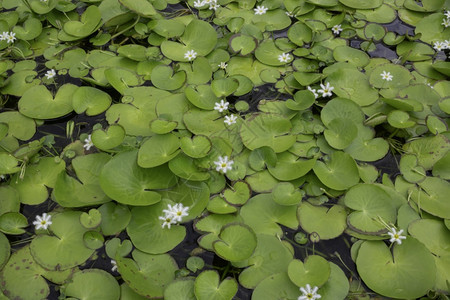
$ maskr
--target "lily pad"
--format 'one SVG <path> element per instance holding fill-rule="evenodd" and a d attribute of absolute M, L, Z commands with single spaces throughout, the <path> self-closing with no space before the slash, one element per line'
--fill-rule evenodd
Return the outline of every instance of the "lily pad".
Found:
<path fill-rule="evenodd" d="M 100 175 L 100 184 L 104 192 L 110 197 L 120 203 L 140 206 L 153 204 L 159 202 L 161 198 L 160 194 L 153 190 L 167 188 L 176 184 L 176 179 L 167 167 L 167 165 L 163 165 L 153 168 L 143 169 L 137 163 L 138 151 L 134 151 L 124 152 L 117 155 L 104 166 Z"/>
<path fill-rule="evenodd" d="M 303 287 L 309 284 L 312 286 L 322 286 L 326 281 L 327 283 L 331 271 L 330 266 L 327 260 L 320 256 L 316 255 L 311 255 L 305 259 L 304 263 L 296 259 L 292 260 L 288 267 L 288 275 L 291 281 L 299 287 Z"/>
<path fill-rule="evenodd" d="M 219 240 L 215 241 L 213 244 L 214 251 L 221 257 L 231 262 L 240 261 L 247 259 L 252 255 L 256 247 L 257 242 L 255 234 L 251 228 L 243 224 L 237 224 L 229 224 L 223 227 L 219 235 Z"/>
<path fill-rule="evenodd" d="M 221 282 L 220 281 L 218 271 L 209 270 L 201 273 L 195 280 L 194 287 L 194 291 L 196 299 L 203 300 L 231 300 L 237 292 L 238 288 L 237 282 L 232 278 L 227 278 Z"/>
<path fill-rule="evenodd" d="M 194 283 L 195 279 L 191 277 L 186 278 L 182 277 L 173 281 L 168 285 L 164 291 L 164 299 L 171 300 L 196 300 L 194 292 Z"/>
<path fill-rule="evenodd" d="M 142 252 L 138 250 L 133 250 L 132 255 L 133 259 L 129 258 L 124 258 L 116 256 L 118 270 L 125 282 L 137 293 L 143 296 L 154 298 L 162 298 L 166 286 L 175 279 L 175 272 L 178 268 L 176 263 L 170 255 L 166 254 L 161 254 L 155 255 Z"/>
<path fill-rule="evenodd" d="M 347 216 L 344 207 L 340 205 L 334 205 L 330 208 L 322 206 L 315 206 L 307 202 L 303 202 L 298 208 L 298 217 L 300 221 L 300 226 L 307 232 L 311 234 L 316 233 L 322 241 L 323 240 L 332 239 L 341 235 L 347 226 L 346 221 Z M 333 227 L 327 226 L 330 222 L 335 225 Z"/>
<path fill-rule="evenodd" d="M 137 161 L 139 166 L 145 168 L 150 168 L 162 165 L 177 156 L 180 151 L 179 149 L 180 143 L 178 138 L 173 134 L 169 133 L 164 135 L 156 135 L 151 137 L 146 141 L 142 145 L 138 153 L 138 159 Z"/>
<path fill-rule="evenodd" d="M 251 192 L 250 188 L 246 182 L 242 181 L 236 181 L 232 188 L 228 189 L 226 189 L 223 193 L 223 197 L 225 201 L 232 205 L 240 206 L 245 204 L 250 197 L 251 196 Z"/>
<path fill-rule="evenodd" d="M 376 292 L 388 297 L 407 299 L 420 297 L 435 285 L 436 272 L 436 268 L 432 254 L 426 248 L 422 243 L 411 237 L 407 237 L 400 246 L 395 244 L 392 255 L 386 244 L 381 241 L 364 241 L 359 249 L 356 261 L 357 269 L 362 279 L 367 286 Z"/>
<path fill-rule="evenodd" d="M 17 235 L 25 233 L 25 232 L 24 228 L 29 225 L 25 216 L 18 212 L 8 212 L 1 215 L 0 216 L 0 231 L 6 234 L 13 235 Z"/>
<path fill-rule="evenodd" d="M 73 95 L 78 88 L 77 86 L 68 83 L 61 86 L 54 97 L 53 97 L 51 93 L 45 86 L 41 85 L 35 86 L 27 90 L 20 99 L 18 104 L 20 113 L 28 117 L 38 119 L 49 119 L 61 117 L 73 111 L 72 100 Z"/>
<path fill-rule="evenodd" d="M 89 269 L 74 273 L 69 283 L 64 285 L 64 292 L 66 296 L 81 299 L 92 300 L 96 299 L 101 300 L 118 300 L 120 297 L 120 289 L 117 282 L 113 276 L 105 271 L 98 269 Z"/>
<path fill-rule="evenodd" d="M 108 202 L 99 207 L 98 210 L 101 214 L 101 224 L 100 224 L 103 235 L 113 235 L 118 233 L 125 229 L 129 222 L 131 218 L 131 214 L 127 206 L 113 203 L 114 202 Z"/>
<path fill-rule="evenodd" d="M 351 156 L 341 151 L 337 151 L 332 153 L 328 161 L 324 162 L 320 161 L 317 161 L 313 169 L 315 173 L 322 183 L 331 188 L 337 190 L 344 190 L 349 188 L 355 185 L 359 182 L 359 175 L 356 163 Z"/>
<path fill-rule="evenodd" d="M 93 143 L 96 148 L 103 150 L 108 150 L 116 147 L 120 145 L 123 141 L 125 137 L 125 131 L 123 127 L 119 125 L 112 125 L 104 130 L 98 129 L 93 131 L 91 138 Z"/>
<path fill-rule="evenodd" d="M 84 86 L 78 88 L 74 93 L 72 97 L 72 104 L 74 109 L 76 113 L 80 114 L 84 112 L 89 116 L 92 116 L 100 114 L 108 109 L 112 101 L 111 97 L 107 93 L 92 87 Z"/>
<path fill-rule="evenodd" d="M 30 247 L 31 253 L 34 259 L 42 266 L 50 270 L 64 270 L 72 268 L 85 262 L 95 251 L 84 246 L 83 237 L 87 229 L 82 226 L 79 220 L 82 212 L 72 211 L 66 211 L 58 214 L 52 215 L 52 223 L 49 228 L 54 235 L 41 234 L 32 240 Z M 51 253 L 47 249 L 52 249 Z"/>
<path fill-rule="evenodd" d="M 445 219 L 450 219 L 450 204 L 447 200 L 446 194 L 450 193 L 450 184 L 445 180 L 439 178 L 433 177 L 428 177 L 423 181 L 418 184 L 419 188 L 411 188 L 411 198 L 419 207 L 427 212 Z"/>

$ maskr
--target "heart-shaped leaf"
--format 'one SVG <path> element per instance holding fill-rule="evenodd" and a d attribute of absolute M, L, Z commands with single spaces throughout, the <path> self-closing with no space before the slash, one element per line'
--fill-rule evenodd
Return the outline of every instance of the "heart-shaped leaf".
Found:
<path fill-rule="evenodd" d="M 98 7 L 94 5 L 90 5 L 83 13 L 81 16 L 80 21 L 68 21 L 64 24 L 63 28 L 66 33 L 73 36 L 80 38 L 85 37 L 89 35 L 96 30 L 97 27 L 99 27 L 101 19 L 101 13 Z"/>
<path fill-rule="evenodd" d="M 71 297 L 79 299 L 93 300 L 98 299 L 105 299 L 118 300 L 120 297 L 120 288 L 115 278 L 110 274 L 105 271 L 98 269 L 87 269 L 74 273 L 70 281 L 64 285 L 64 292 L 67 297 Z"/>
<path fill-rule="evenodd" d="M 96 228 L 101 222 L 101 214 L 99 210 L 95 209 L 91 209 L 88 213 L 84 212 L 80 215 L 80 222 L 85 228 L 90 229 Z"/>
<path fill-rule="evenodd" d="M 91 87 L 83 86 L 78 88 L 73 95 L 72 102 L 73 107 L 76 113 L 80 114 L 84 112 L 89 116 L 97 115 L 102 113 L 108 109 L 112 100 L 110 95 L 98 89 Z"/>
<path fill-rule="evenodd" d="M 234 184 L 232 189 L 227 189 L 223 192 L 223 196 L 226 202 L 231 203 L 229 204 L 240 206 L 245 204 L 250 197 L 251 193 L 251 191 L 249 185 L 243 181 L 238 181 Z"/>
<path fill-rule="evenodd" d="M 92 132 L 91 138 L 93 143 L 96 148 L 103 150 L 108 150 L 116 147 L 120 145 L 123 141 L 125 137 L 125 131 L 122 126 L 118 125 L 111 125 L 105 130 L 97 129 Z"/>
<path fill-rule="evenodd" d="M 310 255 L 305 259 L 304 263 L 296 259 L 292 260 L 288 267 L 288 274 L 291 281 L 299 287 L 303 287 L 307 284 L 319 287 L 326 283 L 330 275 L 331 270 L 328 261 L 322 257 L 317 255 Z"/>
<path fill-rule="evenodd" d="M 194 285 L 194 292 L 197 299 L 202 300 L 232 300 L 236 293 L 238 289 L 238 285 L 235 279 L 231 278 L 227 278 L 220 283 L 219 275 L 217 271 L 209 270 L 201 273 L 196 279 Z"/>
<path fill-rule="evenodd" d="M 257 242 L 255 234 L 251 228 L 246 225 L 237 223 L 235 224 L 229 224 L 224 226 L 219 234 L 219 240 L 214 242 L 213 245 L 214 251 L 221 257 L 229 261 L 234 262 L 241 261 L 246 259 L 250 257 L 253 253 L 256 247 Z"/>
<path fill-rule="evenodd" d="M 170 133 L 163 135 L 156 135 L 151 137 L 146 141 L 142 145 L 138 153 L 138 159 L 137 161 L 139 166 L 145 168 L 150 168 L 161 165 L 169 161 L 175 157 L 180 152 L 179 147 L 180 143 L 178 137 L 175 135 Z"/>

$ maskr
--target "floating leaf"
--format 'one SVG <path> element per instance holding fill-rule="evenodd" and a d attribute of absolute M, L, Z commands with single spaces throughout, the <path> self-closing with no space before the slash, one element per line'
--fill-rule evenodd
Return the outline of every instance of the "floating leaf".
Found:
<path fill-rule="evenodd" d="M 307 233 L 316 233 L 322 241 L 323 240 L 332 239 L 337 237 L 343 233 L 347 226 L 346 221 L 347 216 L 344 207 L 339 205 L 334 205 L 330 208 L 319 206 L 315 206 L 306 202 L 302 202 L 298 209 L 298 217 L 300 221 L 300 225 Z M 331 227 L 326 225 L 331 223 L 335 225 Z"/>
<path fill-rule="evenodd" d="M 317 161 L 313 169 L 315 173 L 322 183 L 329 187 L 333 189 L 340 190 L 344 190 L 349 188 L 359 182 L 359 175 L 357 167 L 355 162 L 351 156 L 343 152 L 337 151 L 332 153 L 328 161 L 324 162 L 320 161 Z"/>
<path fill-rule="evenodd" d="M 299 287 L 303 287 L 309 284 L 312 286 L 322 286 L 328 280 L 331 271 L 330 266 L 327 260 L 320 256 L 316 255 L 310 255 L 305 259 L 304 263 L 296 259 L 292 260 L 288 267 L 288 275 L 290 280 Z"/>
<path fill-rule="evenodd" d="M 112 275 L 100 269 L 88 269 L 74 273 L 69 283 L 64 285 L 64 292 L 66 296 L 81 299 L 92 300 L 96 299 L 101 300 L 112 300 L 120 298 L 120 289 L 118 283 Z"/>
<path fill-rule="evenodd" d="M 91 87 L 86 86 L 82 86 L 77 89 L 74 93 L 72 97 L 72 102 L 73 108 L 76 113 L 80 114 L 84 112 L 89 116 L 92 116 L 100 114 L 108 109 L 110 105 L 112 100 L 110 95 L 98 89 Z"/>
<path fill-rule="evenodd" d="M 138 159 L 137 161 L 139 166 L 145 168 L 150 168 L 162 165 L 177 156 L 180 151 L 179 148 L 180 145 L 179 140 L 175 135 L 170 133 L 163 135 L 156 135 L 151 137 L 146 141 L 142 145 L 138 153 Z"/>
<path fill-rule="evenodd" d="M 244 260 L 250 257 L 253 253 L 256 247 L 257 242 L 255 234 L 251 228 L 245 225 L 241 224 L 229 224 L 224 226 L 219 234 L 219 240 L 215 241 L 213 244 L 214 251 L 221 257 L 231 262 L 240 261 Z"/>
<path fill-rule="evenodd" d="M 238 290 L 238 286 L 234 278 L 227 278 L 220 283 L 219 275 L 217 271 L 209 270 L 203 272 L 196 278 L 194 286 L 194 291 L 196 299 L 203 300 L 230 300 L 234 297 Z"/>

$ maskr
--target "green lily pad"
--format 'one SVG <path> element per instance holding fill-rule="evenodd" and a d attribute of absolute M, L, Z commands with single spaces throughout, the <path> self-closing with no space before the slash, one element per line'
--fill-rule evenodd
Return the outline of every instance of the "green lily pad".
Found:
<path fill-rule="evenodd" d="M 101 249 L 99 248 L 103 247 L 104 242 L 104 238 L 102 234 L 97 231 L 88 231 L 84 233 L 83 238 L 84 245 L 88 248 L 94 250 Z"/>
<path fill-rule="evenodd" d="M 249 258 L 253 253 L 256 247 L 257 242 L 255 234 L 251 228 L 243 224 L 236 223 L 224 226 L 219 234 L 219 239 L 213 243 L 213 248 L 217 255 L 231 262 L 235 262 L 244 260 Z"/>
<path fill-rule="evenodd" d="M 359 175 L 356 163 L 350 155 L 343 152 L 337 151 L 332 153 L 328 161 L 324 162 L 320 161 L 317 161 L 313 169 L 315 173 L 322 183 L 331 188 L 337 190 L 344 190 L 349 188 L 355 185 L 359 182 Z"/>
<path fill-rule="evenodd" d="M 188 258 L 186 262 L 186 267 L 191 271 L 195 273 L 196 272 L 199 270 L 204 269 L 202 268 L 206 265 L 205 264 L 204 260 L 200 257 L 194 256 L 192 256 Z"/>
<path fill-rule="evenodd" d="M 20 99 L 18 104 L 20 113 L 28 117 L 38 119 L 49 119 L 61 117 L 73 111 L 72 100 L 73 95 L 78 88 L 78 87 L 72 84 L 63 84 L 58 90 L 54 98 L 50 91 L 45 86 L 41 85 L 35 86 L 27 90 Z"/>
<path fill-rule="evenodd" d="M 171 90 L 175 90 L 181 88 L 184 84 L 186 80 L 186 75 L 185 71 L 174 72 L 170 66 L 159 65 L 153 68 L 151 75 L 151 80 L 154 86 L 160 89 L 171 91 Z"/>
<path fill-rule="evenodd" d="M 407 154 L 407 155 L 402 156 L 399 165 L 400 172 L 401 172 L 405 180 L 412 183 L 418 182 L 423 180 L 426 176 L 426 172 L 424 168 L 419 165 L 418 166 L 418 161 L 416 156 Z"/>
<path fill-rule="evenodd" d="M 254 150 L 263 146 L 267 146 L 273 149 L 277 153 L 285 151 L 293 145 L 295 141 L 295 136 L 289 134 L 292 125 L 288 119 L 276 114 L 258 114 L 253 118 L 245 120 L 240 129 L 240 135 L 245 146 L 250 150 Z"/>
<path fill-rule="evenodd" d="M 307 43 L 311 42 L 312 36 L 312 32 L 310 28 L 303 23 L 301 22 L 297 22 L 290 26 L 287 32 L 288 37 L 290 41 L 301 47 L 305 44 L 303 43 Z"/>
<path fill-rule="evenodd" d="M 177 176 L 184 179 L 194 181 L 203 181 L 208 180 L 211 176 L 207 171 L 199 167 L 194 159 L 182 153 L 170 160 L 168 165 L 171 172 Z"/>
<path fill-rule="evenodd" d="M 177 129 L 178 123 L 175 121 L 170 121 L 163 119 L 156 119 L 152 121 L 151 120 L 150 127 L 151 129 L 154 133 L 159 134 L 164 134 L 169 133 L 175 129 L 176 127 Z"/>
<path fill-rule="evenodd" d="M 339 205 L 334 205 L 330 208 L 319 206 L 315 206 L 306 202 L 302 202 L 298 208 L 298 217 L 300 221 L 300 225 L 307 233 L 316 233 L 321 240 L 333 239 L 341 235 L 347 226 L 346 221 L 347 215 L 343 206 Z M 329 226 L 326 224 L 333 224 L 333 226 Z"/>
<path fill-rule="evenodd" d="M 0 269 L 4 269 L 3 268 L 8 261 L 10 257 L 11 251 L 11 247 L 7 238 L 3 233 L 0 233 L 0 257 Z"/>
<path fill-rule="evenodd" d="M 100 224 L 103 235 L 114 235 L 124 230 L 130 221 L 131 217 L 131 214 L 127 206 L 113 203 L 114 202 L 108 202 L 99 207 L 98 210 L 101 214 L 101 224 Z"/>
<path fill-rule="evenodd" d="M 150 206 L 140 207 L 136 207 L 131 210 L 131 220 L 127 228 L 127 232 L 136 248 L 147 253 L 156 254 L 164 253 L 172 249 L 182 242 L 186 235 L 186 230 L 185 226 L 173 225 L 169 228 L 162 228 L 162 222 L 159 218 L 160 216 L 164 216 L 163 210 L 167 208 L 168 201 L 163 201 Z"/>
<path fill-rule="evenodd" d="M 182 137 L 180 140 L 180 147 L 183 152 L 184 153 L 190 157 L 195 158 L 200 158 L 204 157 L 210 152 L 212 145 L 212 144 L 208 137 L 201 135 L 196 135 L 191 138 L 187 137 Z"/>
<path fill-rule="evenodd" d="M 1 215 L 0 216 L 0 231 L 6 234 L 15 235 L 17 235 L 25 233 L 24 227 L 28 226 L 28 222 L 25 216 L 18 212 L 8 212 Z"/>
<path fill-rule="evenodd" d="M 255 299 L 278 300 L 280 295 L 285 295 L 290 299 L 294 299 L 300 297 L 300 292 L 298 287 L 291 282 L 286 271 L 281 272 L 272 274 L 260 282 L 253 291 L 252 296 Z"/>
<path fill-rule="evenodd" d="M 370 184 L 359 184 L 348 190 L 345 196 L 344 201 L 345 205 L 354 211 L 348 215 L 347 221 L 351 229 L 364 234 L 378 234 L 386 232 L 386 227 L 382 224 L 378 218 L 380 218 L 385 222 L 395 224 L 397 212 L 395 207 L 392 203 L 391 197 L 382 189 L 379 186 Z"/>
<path fill-rule="evenodd" d="M 15 111 L 6 111 L 1 113 L 0 114 L 0 122 L 5 123 L 7 126 L 8 134 L 13 136 L 21 140 L 27 140 L 31 139 L 34 135 L 36 131 L 36 124 L 34 120 L 23 115 L 19 112 Z"/>
<path fill-rule="evenodd" d="M 363 242 L 358 252 L 356 263 L 358 272 L 366 285 L 374 291 L 384 296 L 404 299 L 421 297 L 430 289 L 434 286 L 436 275 L 436 268 L 432 254 L 426 248 L 422 243 L 411 237 L 407 237 L 400 246 L 395 244 L 392 255 L 386 244 L 381 241 L 367 241 Z"/>
<path fill-rule="evenodd" d="M 282 61 L 280 61 L 278 57 L 284 53 L 283 51 L 276 47 L 275 42 L 271 39 L 269 39 L 262 42 L 255 51 L 255 56 L 257 60 L 264 64 L 271 66 L 281 66 L 286 64 L 286 62 Z M 289 61 L 292 60 L 292 56 L 290 56 Z"/>
<path fill-rule="evenodd" d="M 450 178 L 450 152 L 447 152 L 447 154 L 435 163 L 433 167 L 432 172 L 433 176 L 440 177 L 440 178 L 449 180 Z"/>
<path fill-rule="evenodd" d="M 428 116 L 426 119 L 426 123 L 428 128 L 430 132 L 436 135 L 436 134 L 440 134 L 448 130 L 448 127 L 446 123 L 441 119 L 435 116 Z"/>
<path fill-rule="evenodd" d="M 0 173 L 5 174 L 10 174 L 18 172 L 21 168 L 18 166 L 19 162 L 15 157 L 10 154 L 2 152 L 0 154 Z"/>
<path fill-rule="evenodd" d="M 105 129 L 107 130 L 98 129 L 93 131 L 91 138 L 93 143 L 95 147 L 101 150 L 108 150 L 116 147 L 120 145 L 123 141 L 125 137 L 125 131 L 122 126 L 118 125 L 112 125 Z"/>
<path fill-rule="evenodd" d="M 259 194 L 249 199 L 247 203 L 241 208 L 240 213 L 245 223 L 251 227 L 257 234 L 261 233 L 270 234 L 282 234 L 282 230 L 278 224 L 294 229 L 298 228 L 298 221 L 296 215 L 296 206 L 288 206 L 280 205 L 274 202 L 271 194 Z"/>
<path fill-rule="evenodd" d="M 242 286 L 249 289 L 253 289 L 267 277 L 280 272 L 285 272 L 293 258 L 293 250 L 290 245 L 273 235 L 257 234 L 257 239 L 258 243 L 253 255 L 247 260 L 237 265 L 240 267 L 248 267 L 239 274 L 239 281 Z"/>
<path fill-rule="evenodd" d="M 444 156 L 446 155 L 450 148 L 449 140 L 446 136 L 438 134 L 438 135 L 431 137 L 424 137 L 420 139 L 414 140 L 403 145 L 403 149 L 408 153 L 416 155 L 419 164 L 427 170 L 431 169 L 436 162 Z"/>
<path fill-rule="evenodd" d="M 50 270 L 64 270 L 72 268 L 85 262 L 95 251 L 84 246 L 83 237 L 87 229 L 82 226 L 79 220 L 82 212 L 72 211 L 66 211 L 61 213 L 52 215 L 52 223 L 49 228 L 54 235 L 41 234 L 32 240 L 30 247 L 31 253 L 34 259 L 42 266 Z M 52 248 L 52 252 L 47 250 Z"/>
<path fill-rule="evenodd" d="M 160 194 L 152 190 L 159 189 L 163 189 L 172 186 L 176 183 L 176 179 L 167 167 L 167 165 L 157 166 L 159 167 L 145 169 L 138 166 L 137 162 L 138 150 L 133 151 L 124 152 L 117 155 L 104 166 L 100 175 L 100 184 L 104 192 L 110 197 L 120 203 L 134 205 L 150 205 L 159 202 L 161 198 Z"/>
<path fill-rule="evenodd" d="M 65 207 L 81 207 L 104 203 L 110 201 L 100 186 L 99 178 L 101 170 L 111 158 L 110 156 L 104 153 L 97 153 L 77 157 L 72 160 L 72 167 L 76 174 L 77 179 L 68 175 L 65 171 L 58 174 L 53 192 L 54 201 Z"/>
<path fill-rule="evenodd" d="M 90 212 L 83 212 L 80 216 L 80 223 L 87 229 L 91 229 L 95 228 L 100 225 L 101 221 L 101 216 L 102 216 L 100 211 L 96 209 L 92 209 L 88 211 Z"/>
<path fill-rule="evenodd" d="M 238 285 L 235 279 L 231 278 L 227 278 L 221 282 L 217 271 L 209 270 L 201 273 L 195 280 L 194 287 L 194 291 L 196 299 L 203 300 L 232 300 L 236 293 L 238 289 Z"/>
<path fill-rule="evenodd" d="M 251 196 L 251 192 L 250 188 L 246 182 L 242 181 L 236 181 L 231 189 L 226 189 L 223 193 L 223 198 L 224 198 L 226 202 L 230 203 L 232 205 L 240 206 L 245 204 L 250 197 Z"/>
<path fill-rule="evenodd" d="M 114 258 L 117 256 L 124 257 L 128 256 L 133 248 L 133 246 L 130 240 L 123 240 L 123 242 L 118 238 L 114 238 L 112 239 L 107 241 L 105 246 L 105 250 L 107 254 L 110 258 Z"/>
<path fill-rule="evenodd" d="M 364 52 L 360 50 L 347 46 L 339 46 L 334 49 L 333 53 L 333 57 L 339 62 L 347 62 L 355 66 L 359 67 L 363 67 L 367 65 L 367 63 L 368 65 L 370 60 L 368 55 Z"/>
<path fill-rule="evenodd" d="M 180 151 L 179 149 L 180 143 L 178 138 L 173 134 L 169 133 L 164 135 L 156 135 L 151 137 L 146 141 L 142 145 L 138 153 L 138 159 L 137 161 L 139 166 L 145 168 L 150 168 L 162 165 L 177 156 Z"/>
<path fill-rule="evenodd" d="M 159 19 L 157 20 L 153 20 L 151 21 L 147 24 L 148 28 L 152 30 L 158 34 L 159 35 L 168 38 L 178 37 L 182 35 L 185 29 L 185 25 L 180 21 L 176 19 Z"/>
<path fill-rule="evenodd" d="M 171 300 L 196 300 L 194 292 L 194 285 L 195 279 L 191 277 L 183 278 L 184 277 L 174 280 L 168 285 L 164 291 L 164 299 Z"/>
<path fill-rule="evenodd" d="M 92 300 L 96 299 L 101 300 L 118 300 L 120 297 L 120 289 L 117 282 L 113 276 L 105 271 L 98 269 L 89 269 L 74 273 L 69 283 L 64 285 L 64 292 L 66 296 L 81 299 Z"/>
<path fill-rule="evenodd" d="M 157 13 L 155 9 L 151 3 L 147 1 L 143 0 L 136 0 L 138 1 L 130 0 L 122 0 L 118 1 L 124 6 L 139 15 L 145 17 L 151 17 L 155 15 Z"/>
<path fill-rule="evenodd" d="M 277 179 L 287 181 L 294 180 L 303 176 L 307 174 L 314 166 L 316 162 L 315 158 L 307 160 L 300 158 L 296 155 L 289 152 L 286 152 L 277 154 L 277 161 L 274 167 L 269 165 L 268 169 L 271 175 Z"/>
<path fill-rule="evenodd" d="M 281 182 L 276 185 L 272 191 L 272 198 L 275 203 L 282 205 L 290 206 L 293 205 L 298 205 L 301 201 L 303 197 L 302 193 L 297 189 L 295 187 L 292 183 L 288 182 Z"/>
<path fill-rule="evenodd" d="M 199 108 L 206 110 L 212 110 L 216 102 L 220 102 L 218 97 L 214 93 L 212 90 L 211 85 L 199 85 L 194 87 L 188 85 L 184 91 L 187 98 L 192 104 Z"/>
<path fill-rule="evenodd" d="M 450 233 L 442 221 L 433 219 L 419 219 L 410 223 L 408 228 L 408 232 L 415 238 L 425 245 L 429 251 L 438 256 L 447 256 L 450 245 Z"/>
<path fill-rule="evenodd" d="M 332 120 L 332 121 L 328 123 L 328 128 L 324 132 L 324 136 L 326 140 L 330 146 L 336 149 L 344 149 L 348 147 L 352 142 L 356 138 L 358 130 L 353 120 L 345 119 L 341 118 L 337 118 Z"/>
<path fill-rule="evenodd" d="M 383 4 L 383 0 L 369 1 L 371 0 L 339 0 L 341 3 L 351 8 L 360 9 L 374 9 L 382 5 Z"/>
<path fill-rule="evenodd" d="M 410 120 L 410 115 L 406 112 L 397 110 L 393 110 L 388 114 L 387 119 L 388 123 L 393 127 L 396 128 L 406 128 L 414 126 L 416 124 L 414 121 Z"/>
<path fill-rule="evenodd" d="M 231 50 L 244 56 L 254 51 L 257 45 L 257 40 L 253 37 L 248 35 L 240 34 L 236 34 L 230 38 L 229 43 Z"/>
<path fill-rule="evenodd" d="M 29 17 L 23 24 L 23 26 L 16 26 L 13 28 L 13 32 L 16 33 L 16 37 L 19 39 L 24 40 L 32 40 L 36 38 L 41 34 L 42 30 L 42 24 L 38 19 L 31 17 Z"/>
<path fill-rule="evenodd" d="M 299 287 L 303 287 L 309 284 L 312 286 L 322 286 L 326 281 L 327 283 L 331 271 L 330 266 L 327 260 L 320 256 L 316 255 L 310 255 L 305 259 L 304 263 L 296 259 L 292 260 L 288 267 L 288 270 L 287 270 L 289 278 L 293 283 Z"/>
<path fill-rule="evenodd" d="M 116 257 L 117 264 L 119 273 L 121 274 L 124 281 L 137 293 L 143 296 L 154 298 L 162 298 L 166 286 L 175 279 L 175 272 L 178 268 L 176 263 L 170 255 L 166 254 L 161 254 L 155 255 L 142 252 L 138 250 L 133 250 L 132 255 L 133 259 L 129 258 Z"/>
<path fill-rule="evenodd" d="M 89 35 L 93 32 L 99 27 L 101 19 L 101 15 L 100 11 L 98 7 L 94 5 L 89 5 L 80 17 L 80 21 L 68 21 L 64 24 L 63 28 L 64 32 L 75 37 L 80 38 L 85 37 Z"/>
<path fill-rule="evenodd" d="M 230 95 L 236 91 L 239 85 L 239 83 L 236 79 L 232 78 L 224 78 L 220 79 L 216 79 L 211 81 L 211 88 L 216 97 L 220 98 L 222 97 L 226 97 Z"/>
<path fill-rule="evenodd" d="M 76 113 L 80 114 L 84 112 L 89 116 L 97 115 L 102 113 L 108 109 L 110 105 L 112 100 L 110 95 L 98 89 L 91 87 L 86 86 L 82 86 L 77 89 L 74 93 L 72 97 L 72 104 L 74 109 Z"/>
<path fill-rule="evenodd" d="M 428 177 L 423 181 L 418 184 L 419 188 L 411 188 L 411 199 L 423 210 L 429 213 L 445 219 L 450 219 L 450 204 L 447 200 L 447 196 L 450 191 L 450 184 L 445 180 L 439 178 L 433 177 Z"/>
<path fill-rule="evenodd" d="M 35 261 L 31 255 L 29 246 L 25 246 L 12 254 L 8 262 L 2 270 L 0 274 L 0 289 L 7 298 L 6 299 L 20 298 L 21 299 L 45 299 L 51 293 L 46 280 L 41 276 L 47 272 L 38 264 Z M 7 241 L 6 245 L 10 245 Z M 26 284 L 26 288 L 24 288 L 24 284 Z"/>
<path fill-rule="evenodd" d="M 208 203 L 207 208 L 208 211 L 217 214 L 226 214 L 233 213 L 237 211 L 236 207 L 231 205 L 225 201 L 222 197 L 218 196 L 211 198 Z"/>
<path fill-rule="evenodd" d="M 128 69 L 116 67 L 110 67 L 103 71 L 106 80 L 108 81 L 110 85 L 114 87 L 119 93 L 123 94 L 129 87 L 138 86 L 141 82 L 141 78 L 134 72 Z"/>

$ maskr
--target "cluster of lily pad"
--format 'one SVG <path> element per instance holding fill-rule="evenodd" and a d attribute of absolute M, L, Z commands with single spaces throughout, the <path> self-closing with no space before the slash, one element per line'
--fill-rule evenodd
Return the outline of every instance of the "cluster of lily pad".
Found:
<path fill-rule="evenodd" d="M 450 109 L 450 64 L 447 60 L 450 29 L 447 25 L 450 7 L 446 0 L 306 0 L 231 1 L 227 0 L 102 0 L 0 0 L 0 135 L 0 299 L 46 299 L 50 294 L 49 283 L 57 286 L 60 297 L 84 299 L 233 299 L 241 287 L 251 290 L 251 299 L 327 299 L 364 298 L 369 292 L 392 298 L 448 297 L 450 280 L 450 135 L 448 129 Z M 350 239 L 348 254 L 355 266 L 354 270 L 336 262 L 339 255 L 317 251 L 323 240 Z M 200 236 L 192 253 L 180 263 L 175 251 L 185 244 L 191 226 Z M 398 174 L 383 174 L 376 163 L 389 155 L 398 161 Z M 76 116 L 65 123 L 65 136 L 47 134 L 47 125 Z M 203 253 L 211 253 L 225 261 L 226 267 L 206 265 Z M 109 266 L 102 270 L 92 263 L 103 250 Z M 22 207 L 42 208 L 46 210 L 29 216 Z M 390 31 L 395 20 L 406 32 Z M 380 49 L 391 55 L 391 61 L 379 54 Z M 91 126 L 82 128 L 85 119 Z"/>

